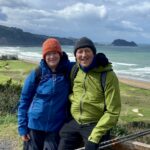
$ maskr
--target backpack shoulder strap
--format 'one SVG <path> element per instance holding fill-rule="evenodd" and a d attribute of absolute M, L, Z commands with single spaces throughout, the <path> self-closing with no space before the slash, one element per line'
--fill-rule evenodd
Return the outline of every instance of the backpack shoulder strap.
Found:
<path fill-rule="evenodd" d="M 70 75 L 71 83 L 71 87 L 73 87 L 73 82 L 76 76 L 79 69 L 78 65 L 75 63 L 72 68 L 71 71 Z"/>
<path fill-rule="evenodd" d="M 100 75 L 100 81 L 101 81 L 100 85 L 101 85 L 104 96 L 104 111 L 106 111 L 107 110 L 106 105 L 105 91 L 105 87 L 106 83 L 107 72 L 112 71 L 113 71 L 111 68 L 110 70 L 102 72 Z"/>
<path fill-rule="evenodd" d="M 107 73 L 106 71 L 104 72 L 102 72 L 100 76 L 101 81 L 100 79 L 101 82 L 101 85 L 103 93 L 105 92 L 105 85 Z"/>
<path fill-rule="evenodd" d="M 113 71 L 113 69 L 108 70 L 103 72 L 101 72 L 100 77 L 101 84 L 100 84 L 102 88 L 103 92 L 105 92 L 105 86 L 107 74 L 107 72 Z"/>
<path fill-rule="evenodd" d="M 35 68 L 36 77 L 35 81 L 36 80 L 37 85 L 38 85 L 41 79 L 41 77 L 42 75 L 40 66 L 36 67 L 38 68 Z"/>

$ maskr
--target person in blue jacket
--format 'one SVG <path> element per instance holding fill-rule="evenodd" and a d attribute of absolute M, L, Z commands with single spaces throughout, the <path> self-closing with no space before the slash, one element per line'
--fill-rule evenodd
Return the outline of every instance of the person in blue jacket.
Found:
<path fill-rule="evenodd" d="M 43 43 L 42 50 L 43 60 L 42 58 L 39 67 L 41 76 L 39 83 L 37 80 L 37 74 L 36 70 L 31 71 L 26 80 L 22 89 L 18 111 L 18 130 L 21 137 L 24 143 L 24 149 L 29 150 L 57 150 L 57 146 L 59 141 L 59 131 L 63 124 L 67 116 L 67 104 L 70 84 L 69 83 L 69 79 L 67 76 L 69 75 L 71 64 L 66 54 L 62 50 L 59 41 L 54 38 L 49 38 Z"/>

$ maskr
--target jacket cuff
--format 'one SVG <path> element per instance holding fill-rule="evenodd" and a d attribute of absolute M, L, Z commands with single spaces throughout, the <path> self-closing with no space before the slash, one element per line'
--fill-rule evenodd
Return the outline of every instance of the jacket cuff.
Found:
<path fill-rule="evenodd" d="M 28 129 L 22 128 L 18 128 L 18 131 L 20 136 L 27 135 L 28 133 Z"/>
<path fill-rule="evenodd" d="M 88 139 L 88 141 L 90 141 L 94 143 L 98 144 L 100 140 L 100 138 L 95 137 L 91 135 L 90 135 Z"/>

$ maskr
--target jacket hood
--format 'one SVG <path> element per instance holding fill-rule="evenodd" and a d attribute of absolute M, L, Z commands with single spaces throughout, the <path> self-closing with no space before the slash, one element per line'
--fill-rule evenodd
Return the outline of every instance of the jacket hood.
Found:
<path fill-rule="evenodd" d="M 98 73 L 108 71 L 112 70 L 112 64 L 110 62 L 107 66 L 103 67 L 104 66 L 99 66 L 92 69 L 91 71 L 96 72 L 100 72 Z"/>

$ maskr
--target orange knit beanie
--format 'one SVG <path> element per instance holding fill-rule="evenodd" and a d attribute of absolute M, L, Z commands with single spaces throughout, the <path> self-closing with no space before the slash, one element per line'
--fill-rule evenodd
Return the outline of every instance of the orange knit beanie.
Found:
<path fill-rule="evenodd" d="M 58 40 L 54 38 L 49 38 L 45 41 L 44 42 L 42 46 L 42 55 L 44 60 L 45 58 L 45 56 L 47 52 L 54 51 L 58 52 L 60 55 L 61 57 L 62 53 L 61 46 Z"/>

